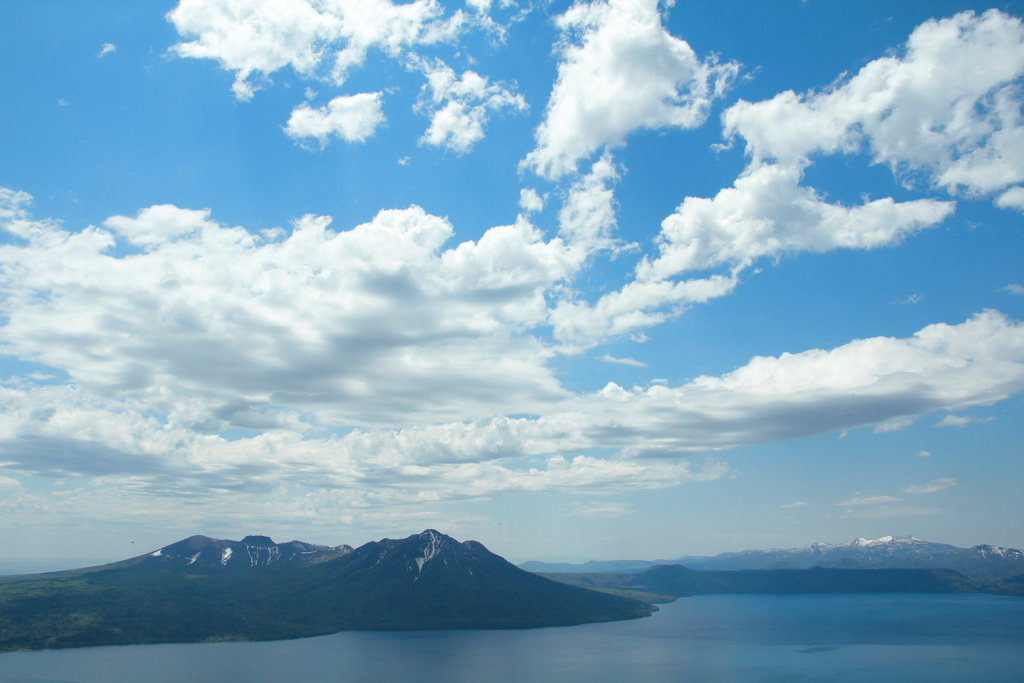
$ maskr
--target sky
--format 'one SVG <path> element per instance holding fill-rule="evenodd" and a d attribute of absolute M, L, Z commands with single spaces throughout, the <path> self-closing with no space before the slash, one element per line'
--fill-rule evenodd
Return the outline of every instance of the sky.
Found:
<path fill-rule="evenodd" d="M 195 534 L 236 539 L 248 534 L 352 546 L 433 528 L 518 560 L 660 559 L 898 534 L 952 544 L 1024 547 L 1024 116 L 1024 3 L 853 0 L 693 1 L 391 0 L 0 0 L 0 521 L 0 559 L 63 566 L 128 558 Z"/>

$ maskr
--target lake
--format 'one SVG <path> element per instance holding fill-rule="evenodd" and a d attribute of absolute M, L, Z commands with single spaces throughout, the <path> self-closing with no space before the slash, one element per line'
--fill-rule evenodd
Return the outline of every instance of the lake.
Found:
<path fill-rule="evenodd" d="M 815 681 L 933 683 L 1024 681 L 1024 599 L 976 594 L 831 594 L 827 595 L 713 595 L 685 598 L 664 606 L 651 618 L 613 623 L 516 631 L 351 632 L 292 641 L 108 647 L 0 654 L 0 683 L 159 683 L 185 681 L 200 683 L 259 683 L 284 681 L 300 683 L 394 681 L 445 683 L 552 681 L 557 683 L 726 681 L 785 682 Z"/>

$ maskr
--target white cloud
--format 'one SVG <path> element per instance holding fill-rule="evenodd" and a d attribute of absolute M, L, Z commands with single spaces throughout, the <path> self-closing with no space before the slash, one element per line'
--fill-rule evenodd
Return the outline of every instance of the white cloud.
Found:
<path fill-rule="evenodd" d="M 374 92 L 334 98 L 325 107 L 313 108 L 307 104 L 303 104 L 293 110 L 284 130 L 287 135 L 297 140 L 315 137 L 323 148 L 332 134 L 348 142 L 362 142 L 374 134 L 377 128 L 386 121 L 382 109 L 382 92 Z"/>
<path fill-rule="evenodd" d="M 995 417 L 980 418 L 976 418 L 972 416 L 964 416 L 952 414 L 947 414 L 934 426 L 941 427 L 953 426 L 961 428 L 969 424 L 976 423 L 984 423 L 992 421 Z"/>
<path fill-rule="evenodd" d="M 29 218 L 28 207 L 33 201 L 31 196 L 27 192 L 11 190 L 0 186 L 0 221 L 4 221 L 5 227 L 9 232 L 13 228 L 18 231 L 18 225 L 22 224 Z"/>
<path fill-rule="evenodd" d="M 172 205 L 157 205 L 139 211 L 136 218 L 117 216 L 107 219 L 103 224 L 133 244 L 148 247 L 155 247 L 185 236 L 194 235 L 208 229 L 215 232 L 220 226 L 209 221 L 210 209 L 196 210 L 181 209 Z M 104 239 L 97 232 L 96 239 Z"/>
<path fill-rule="evenodd" d="M 877 496 L 855 497 L 835 504 L 838 506 L 847 506 L 876 505 L 894 502 L 899 502 L 901 499 L 885 495 L 875 495 Z"/>
<path fill-rule="evenodd" d="M 673 314 L 662 309 L 666 304 L 675 305 L 703 302 L 729 293 L 738 282 L 735 277 L 717 275 L 709 278 L 677 282 L 662 280 L 647 280 L 638 274 L 637 279 L 628 283 L 619 290 L 603 295 L 594 304 L 573 298 L 560 299 L 549 315 L 555 338 L 563 343 L 562 350 L 570 353 L 588 347 L 608 337 L 613 337 L 662 322 Z M 559 213 L 560 233 L 583 260 L 602 250 L 617 254 L 625 250 L 636 248 L 635 244 L 623 244 L 611 236 L 617 225 L 613 187 L 619 176 L 610 154 L 606 154 L 592 165 L 591 172 L 574 181 Z M 642 272 L 646 259 L 636 269 Z"/>
<path fill-rule="evenodd" d="M 466 6 L 479 14 L 485 14 L 489 12 L 492 4 L 492 0 L 466 0 Z"/>
<path fill-rule="evenodd" d="M 1011 208 L 1020 211 L 1024 211 L 1024 187 L 1016 186 L 1007 190 L 996 199 L 996 205 L 1002 208 Z"/>
<path fill-rule="evenodd" d="M 658 0 L 596 0 L 590 3 L 578 2 L 555 20 L 562 32 L 557 79 L 543 121 L 536 131 L 537 147 L 524 158 L 524 165 L 553 180 L 575 170 L 578 161 L 599 150 L 623 145 L 628 134 L 636 129 L 695 128 L 705 121 L 712 99 L 721 96 L 738 71 L 737 63 L 717 64 L 713 59 L 701 62 L 687 43 L 670 35 L 662 26 Z"/>
<path fill-rule="evenodd" d="M 637 367 L 647 367 L 646 364 L 631 358 L 617 358 L 605 353 L 600 359 L 601 361 L 610 363 L 621 364 Z"/>
<path fill-rule="evenodd" d="M 596 501 L 584 504 L 578 503 L 566 506 L 565 516 L 577 516 L 592 517 L 613 518 L 622 516 L 633 512 L 629 504 L 606 501 Z"/>
<path fill-rule="evenodd" d="M 930 452 L 925 450 L 921 450 L 916 454 L 916 457 L 931 457 L 933 454 Z"/>
<path fill-rule="evenodd" d="M 484 137 L 484 127 L 488 122 L 490 113 L 508 109 L 524 111 L 528 108 L 523 97 L 497 84 L 489 84 L 488 79 L 472 71 L 466 71 L 460 76 L 440 60 L 429 61 L 417 58 L 410 61 L 412 67 L 423 71 L 428 81 L 424 88 L 418 108 L 431 113 L 431 124 L 420 140 L 421 144 L 447 148 L 459 154 L 468 152 L 476 142 Z"/>
<path fill-rule="evenodd" d="M 917 485 L 911 485 L 901 490 L 901 493 L 913 495 L 932 493 L 944 490 L 956 485 L 956 480 L 952 478 L 933 479 L 929 484 Z"/>
<path fill-rule="evenodd" d="M 950 192 L 991 193 L 1023 179 L 1024 139 L 1016 81 L 1024 74 L 1024 33 L 1018 20 L 994 10 L 979 17 L 971 13 L 922 24 L 910 35 L 904 57 L 892 56 L 872 61 L 853 77 L 819 93 L 799 95 L 789 91 L 761 103 L 737 102 L 722 115 L 726 139 L 744 138 L 750 162 L 731 187 L 720 190 L 714 198 L 687 197 L 662 224 L 656 258 L 643 257 L 636 269 L 636 279 L 592 304 L 565 302 L 553 317 L 557 338 L 573 343 L 632 331 L 663 321 L 681 307 L 730 293 L 736 285 L 738 275 L 761 259 L 802 252 L 824 252 L 836 249 L 870 249 L 896 245 L 920 230 L 937 225 L 953 213 L 955 202 L 924 199 L 901 202 L 886 197 L 851 206 L 827 202 L 815 189 L 800 185 L 814 155 L 857 152 L 865 145 L 876 163 L 886 163 L 908 184 L 914 172 L 929 172 L 932 183 Z M 581 18 L 611 12 L 610 5 L 578 6 Z M 718 269 L 727 271 L 692 280 L 677 280 L 684 274 Z M 529 158 L 536 163 L 542 146 Z M 553 169 L 553 156 L 542 163 Z M 974 64 L 986 64 L 976 74 Z"/>
<path fill-rule="evenodd" d="M 267 240 L 211 221 L 209 212 L 157 206 L 103 223 L 144 250 L 123 257 L 109 255 L 115 236 L 100 227 L 71 233 L 55 222 L 30 219 L 27 194 L 0 192 L 2 227 L 19 239 L 0 245 L 1 352 L 68 373 L 66 385 L 0 384 L 0 451 L 3 468 L 49 476 L 106 478 L 130 489 L 178 496 L 218 489 L 267 493 L 289 485 L 341 491 L 339 504 L 365 505 L 477 497 L 515 490 L 629 490 L 725 476 L 729 466 L 712 462 L 699 466 L 680 459 L 685 454 L 823 433 L 995 402 L 1024 390 L 1024 327 L 990 310 L 958 325 L 932 324 L 908 339 L 872 337 L 832 349 L 759 357 L 726 375 L 626 389 L 610 383 L 597 392 L 573 394 L 559 384 L 547 361 L 556 351 L 544 337 L 557 302 L 591 253 L 578 244 L 601 244 L 603 219 L 583 220 L 549 242 L 526 220 L 490 229 L 477 241 L 450 245 L 452 225 L 415 207 L 381 212 L 370 222 L 342 232 L 331 231 L 328 218 L 308 216 L 297 221 L 290 235 Z M 266 432 L 228 442 L 213 433 L 238 427 Z M 617 449 L 615 457 L 594 457 L 590 449 Z M 583 181 L 580 192 L 603 194 Z"/>
<path fill-rule="evenodd" d="M 23 485 L 19 481 L 10 477 L 0 476 L 0 490 L 8 490 L 21 489 Z"/>
<path fill-rule="evenodd" d="M 102 58 L 106 55 L 111 53 L 115 53 L 117 49 L 116 45 L 109 43 L 104 43 L 97 55 L 97 59 Z"/>
<path fill-rule="evenodd" d="M 157 402 L 162 412 L 206 430 L 277 424 L 276 404 L 300 411 L 325 411 L 320 418 L 329 423 L 405 422 L 407 417 L 426 409 L 418 420 L 461 419 L 466 413 L 503 413 L 509 400 L 526 410 L 567 395 L 543 364 L 551 352 L 538 339 L 520 333 L 546 321 L 545 292 L 577 270 L 583 257 L 557 239 L 546 243 L 541 233 L 525 221 L 490 229 L 478 241 L 442 248 L 452 235 L 451 224 L 416 207 L 381 212 L 372 222 L 339 233 L 327 229 L 331 219 L 309 216 L 299 220 L 288 238 L 267 242 L 239 228 L 228 228 L 209 221 L 209 212 L 159 206 L 141 210 L 136 218 L 116 216 L 104 224 L 149 251 L 129 258 L 111 258 L 106 251 L 115 243 L 109 231 L 93 228 L 70 234 L 56 223 L 24 219 L 25 195 L 9 193 L 7 230 L 28 241 L 25 245 L 0 245 L 5 312 L 9 317 L 1 335 L 5 351 L 67 370 L 75 381 L 107 395 L 119 391 Z"/>
<path fill-rule="evenodd" d="M 940 222 L 953 212 L 954 203 L 927 199 L 903 202 L 885 198 L 850 207 L 824 202 L 813 189 L 799 186 L 803 173 L 798 166 L 753 165 L 736 180 L 733 187 L 721 190 L 714 199 L 687 197 L 674 213 L 663 221 L 659 241 L 660 255 L 652 261 L 644 260 L 637 268 L 638 279 L 645 281 L 663 280 L 686 271 L 701 270 L 727 265 L 736 273 L 762 257 L 776 257 L 802 251 L 823 252 L 839 249 L 869 249 L 897 244 L 911 234 Z"/>
<path fill-rule="evenodd" d="M 612 384 L 586 399 L 589 414 L 606 419 L 596 432 L 607 446 L 633 443 L 637 452 L 648 449 L 681 452 L 823 433 L 923 414 L 945 403 L 967 405 L 989 404 L 1024 389 L 1024 328 L 991 310 L 958 325 L 932 324 L 907 339 L 877 338 L 858 340 L 829 351 L 813 350 L 771 358 L 756 357 L 745 366 L 720 377 L 700 377 L 677 388 L 657 386 L 629 391 Z"/>
<path fill-rule="evenodd" d="M 806 505 L 806 503 L 802 501 L 797 501 L 790 504 L 785 504 L 780 507 L 784 509 L 802 507 Z"/>
<path fill-rule="evenodd" d="M 853 510 L 847 510 L 844 517 L 853 518 L 884 518 L 893 517 L 926 516 L 940 514 L 944 511 L 940 509 L 919 507 L 915 506 L 879 506 Z"/>
<path fill-rule="evenodd" d="M 933 184 L 951 192 L 990 193 L 1024 180 L 1024 124 L 1017 81 L 1024 75 L 1024 32 L 1020 20 L 992 9 L 980 16 L 968 11 L 947 19 L 926 21 L 912 32 L 902 56 L 893 55 L 871 61 L 852 78 L 822 92 L 798 95 L 789 90 L 759 104 L 741 101 L 722 115 L 727 135 L 742 135 L 756 166 L 771 159 L 788 168 L 804 165 L 812 153 L 853 152 L 866 145 L 876 163 L 885 163 L 909 182 L 911 172 L 927 172 Z"/>
<path fill-rule="evenodd" d="M 181 36 L 196 38 L 176 45 L 171 49 L 180 56 L 217 60 L 224 69 L 235 72 L 233 91 L 239 100 L 248 100 L 270 74 L 288 65 L 300 76 L 311 77 L 326 63 L 330 64 L 330 75 L 335 84 L 342 85 L 350 69 L 362 64 L 369 49 L 378 48 L 395 58 L 410 46 L 435 43 L 456 36 L 465 20 L 461 10 L 445 21 L 442 6 L 435 0 L 418 0 L 404 4 L 395 4 L 387 0 L 182 0 L 167 16 Z"/>
<path fill-rule="evenodd" d="M 524 213 L 529 214 L 543 210 L 545 204 L 546 194 L 543 198 L 538 194 L 536 190 L 532 188 L 524 188 L 520 190 L 520 199 L 519 204 L 520 208 Z"/>
<path fill-rule="evenodd" d="M 876 426 L 873 431 L 876 434 L 907 429 L 913 424 L 913 418 L 908 416 L 901 416 L 901 417 L 889 420 Z"/>
<path fill-rule="evenodd" d="M 1024 286 L 1017 284 L 1008 284 L 1003 290 L 1011 293 L 1020 295 L 1024 295 Z"/>
<path fill-rule="evenodd" d="M 611 237 L 617 226 L 613 188 L 620 176 L 610 156 L 606 154 L 592 165 L 591 172 L 577 179 L 572 185 L 559 212 L 559 235 L 572 245 L 580 247 L 588 254 L 601 250 L 616 250 L 623 245 Z"/>

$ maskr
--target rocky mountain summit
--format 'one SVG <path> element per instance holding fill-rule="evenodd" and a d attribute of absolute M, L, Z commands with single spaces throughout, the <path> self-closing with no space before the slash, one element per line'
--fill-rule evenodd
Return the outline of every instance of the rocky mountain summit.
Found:
<path fill-rule="evenodd" d="M 266 536 L 249 535 L 238 541 L 211 538 L 200 535 L 195 535 L 142 556 L 116 564 L 161 570 L 179 569 L 191 571 L 244 570 L 284 565 L 300 565 L 311 564 L 341 557 L 353 550 L 351 546 L 343 545 L 333 547 L 294 541 L 278 544 Z"/>

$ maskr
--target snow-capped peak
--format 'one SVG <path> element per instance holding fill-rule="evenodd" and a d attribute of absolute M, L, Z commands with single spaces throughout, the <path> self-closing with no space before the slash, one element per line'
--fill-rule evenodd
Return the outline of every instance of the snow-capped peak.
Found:
<path fill-rule="evenodd" d="M 868 539 L 861 537 L 856 539 L 850 543 L 843 545 L 858 547 L 871 547 L 896 544 L 906 544 L 919 543 L 920 540 L 912 536 L 904 537 L 889 535 L 874 539 Z"/>

